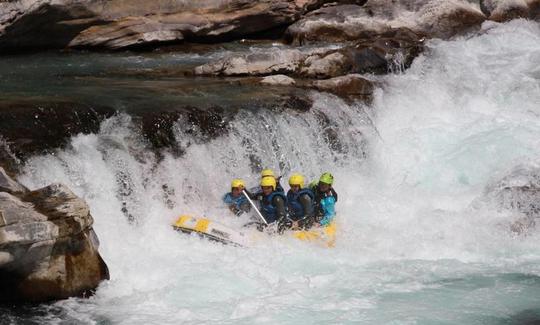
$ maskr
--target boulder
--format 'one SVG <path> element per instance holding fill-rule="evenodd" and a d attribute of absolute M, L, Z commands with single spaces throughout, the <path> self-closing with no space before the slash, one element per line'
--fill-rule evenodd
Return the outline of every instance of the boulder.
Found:
<path fill-rule="evenodd" d="M 261 84 L 275 86 L 273 85 L 286 86 L 292 85 L 296 84 L 294 79 L 284 75 L 271 75 L 273 76 L 268 76 L 263 78 L 260 82 Z"/>
<path fill-rule="evenodd" d="M 287 28 L 285 35 L 285 39 L 289 42 L 297 45 L 318 42 L 335 42 L 352 41 L 369 38 L 373 35 L 382 33 L 391 29 L 387 20 L 373 17 L 366 8 L 356 5 L 339 5 L 320 9 L 309 13 L 304 17 Z"/>
<path fill-rule="evenodd" d="M 518 18 L 525 18 L 538 20 L 540 17 L 540 0 L 480 0 L 480 7 L 483 13 L 491 20 L 499 22 L 502 22 Z"/>
<path fill-rule="evenodd" d="M 146 46 L 187 40 L 193 42 L 223 41 L 241 38 L 285 27 L 298 19 L 301 9 L 293 1 L 283 0 L 262 0 L 258 1 L 232 0 L 175 1 L 163 0 L 151 1 L 135 0 L 131 1 L 113 0 L 109 1 L 93 0 L 86 1 L 70 0 L 27 0 L 29 1 L 5 2 L 0 3 L 0 48 L 14 50 L 37 48 L 50 48 L 79 47 L 117 49 Z"/>
<path fill-rule="evenodd" d="M 424 5 L 416 15 L 416 26 L 410 27 L 419 32 L 425 33 L 433 37 L 447 39 L 451 37 L 471 30 L 479 27 L 486 19 L 485 15 L 481 12 L 478 6 L 462 0 L 431 0 Z"/>
<path fill-rule="evenodd" d="M 303 44 L 319 42 L 344 42 L 367 40 L 394 29 L 409 29 L 417 33 L 425 34 L 431 37 L 447 38 L 479 26 L 486 18 L 477 6 L 463 0 L 417 0 L 413 1 L 401 0 L 370 0 L 364 5 L 341 5 L 326 7 L 310 12 L 286 29 L 285 38 L 288 42 L 295 44 Z"/>
<path fill-rule="evenodd" d="M 338 51 L 334 52 L 330 52 L 319 55 L 313 55 L 306 58 L 298 72 L 302 76 L 310 78 L 325 78 L 343 75 L 350 70 L 350 66 L 348 57 Z"/>
<path fill-rule="evenodd" d="M 98 252 L 99 242 L 92 228 L 93 220 L 87 204 L 62 184 L 54 184 L 41 189 L 20 193 L 16 196 L 6 192 L 0 192 L 0 302 L 39 302 L 77 296 L 85 296 L 90 294 L 102 280 L 109 278 L 108 269 Z"/>
<path fill-rule="evenodd" d="M 330 92 L 340 96 L 359 98 L 366 100 L 370 100 L 372 97 L 374 88 L 373 83 L 357 74 L 349 74 L 349 75 L 323 80 L 318 80 L 311 83 L 311 87 L 321 91 Z"/>

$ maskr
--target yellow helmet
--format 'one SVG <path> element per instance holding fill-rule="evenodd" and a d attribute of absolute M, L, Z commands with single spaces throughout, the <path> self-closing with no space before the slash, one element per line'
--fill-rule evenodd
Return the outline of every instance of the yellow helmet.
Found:
<path fill-rule="evenodd" d="M 276 179 L 273 177 L 263 177 L 261 180 L 260 185 L 261 187 L 270 186 L 275 190 L 276 188 Z"/>
<path fill-rule="evenodd" d="M 275 177 L 274 173 L 272 169 L 265 169 L 263 170 L 262 170 L 261 174 L 261 178 L 264 178 L 270 176 Z"/>
<path fill-rule="evenodd" d="M 241 179 L 233 179 L 231 183 L 231 188 L 233 188 L 244 187 L 245 189 L 245 184 L 243 180 Z"/>
<path fill-rule="evenodd" d="M 290 186 L 297 185 L 301 187 L 299 188 L 303 188 L 304 186 L 304 177 L 300 174 L 294 173 L 296 174 L 291 175 L 291 176 L 289 179 L 289 184 Z"/>

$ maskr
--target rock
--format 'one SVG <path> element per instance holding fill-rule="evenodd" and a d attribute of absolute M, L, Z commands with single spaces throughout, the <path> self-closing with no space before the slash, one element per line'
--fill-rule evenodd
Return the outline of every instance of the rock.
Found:
<path fill-rule="evenodd" d="M 281 74 L 312 78 L 330 78 L 351 73 L 385 73 L 391 71 L 400 70 L 409 66 L 413 60 L 423 49 L 424 36 L 404 28 L 391 30 L 368 40 L 359 41 L 355 44 L 338 49 L 323 48 L 306 51 L 302 51 L 295 49 L 277 50 L 230 57 L 206 64 L 195 68 L 193 73 L 200 75 L 247 76 L 262 76 L 272 74 Z"/>
<path fill-rule="evenodd" d="M 460 0 L 431 0 L 421 8 L 417 15 L 416 28 L 412 27 L 419 32 L 426 33 L 432 37 L 436 37 L 446 39 L 451 37 L 468 31 L 474 28 L 478 28 L 486 19 L 485 16 L 476 5 Z"/>
<path fill-rule="evenodd" d="M 292 44 L 302 44 L 318 42 L 344 42 L 368 40 L 395 29 L 410 29 L 416 33 L 425 34 L 431 37 L 447 38 L 466 31 L 474 27 L 479 27 L 486 18 L 477 6 L 463 0 L 417 0 L 413 1 L 401 0 L 369 0 L 364 6 L 352 5 L 341 5 L 323 8 L 310 12 L 289 27 L 285 33 L 285 39 Z"/>
<path fill-rule="evenodd" d="M 13 180 L 12 178 L 8 176 L 4 169 L 0 166 L 0 192 L 6 192 L 12 194 L 16 194 L 14 193 L 21 194 L 25 193 L 29 190 L 27 188 Z"/>
<path fill-rule="evenodd" d="M 348 73 L 384 73 L 402 71 L 410 66 L 415 58 L 423 51 L 425 36 L 405 28 L 391 30 L 376 37 L 370 40 L 361 41 L 352 46 L 343 49 L 342 52 L 348 56 L 351 67 Z"/>
<path fill-rule="evenodd" d="M 364 5 L 368 0 L 297 0 L 296 3 L 299 7 L 302 7 L 304 13 L 318 9 L 325 5 L 333 5 L 354 4 L 360 6 Z"/>
<path fill-rule="evenodd" d="M 285 38 L 289 43 L 298 44 L 303 44 L 317 42 L 335 42 L 352 41 L 369 38 L 371 35 L 383 33 L 391 28 L 387 21 L 370 16 L 369 12 L 363 7 L 355 5 L 342 5 L 324 8 L 308 13 L 305 17 L 288 27 L 285 34 Z"/>
<path fill-rule="evenodd" d="M 490 185 L 486 189 L 486 198 L 494 204 L 498 209 L 509 211 L 515 216 L 517 216 L 517 220 L 510 225 L 512 231 L 518 233 L 525 233 L 536 225 L 536 219 L 540 218 L 540 167 L 536 166 L 517 166 L 504 177 Z"/>
<path fill-rule="evenodd" d="M 92 227 L 93 221 L 86 203 L 62 184 L 55 184 L 17 196 L 4 192 L 0 192 L 0 302 L 38 302 L 90 294 L 102 280 L 109 278 L 108 269 L 98 252 L 99 243 Z"/>
<path fill-rule="evenodd" d="M 193 72 L 197 75 L 212 75 L 235 76 L 261 76 L 273 74 L 291 74 L 298 70 L 301 62 L 305 59 L 308 54 L 296 49 L 276 49 L 258 53 L 252 53 L 245 55 L 230 57 L 196 67 Z"/>
<path fill-rule="evenodd" d="M 525 18 L 538 20 L 540 17 L 540 0 L 480 0 L 480 7 L 483 13 L 491 20 L 499 22 L 502 22 L 518 18 Z"/>
<path fill-rule="evenodd" d="M 350 70 L 350 65 L 347 57 L 343 54 L 339 52 L 331 52 L 320 55 L 313 55 L 304 60 L 299 73 L 303 76 L 311 78 L 325 78 L 343 75 Z"/>
<path fill-rule="evenodd" d="M 102 121 L 107 118 L 113 116 L 116 112 L 115 108 L 102 106 L 84 104 L 69 100 L 49 101 L 38 98 L 36 99 L 20 99 L 16 101 L 0 101 L 0 137 L 10 145 L 3 148 L 0 140 L 0 158 L 5 154 L 7 160 L 23 159 L 34 154 L 38 154 L 64 146 L 73 136 L 81 133 L 86 134 L 98 132 Z"/>
<path fill-rule="evenodd" d="M 0 48 L 14 50 L 37 48 L 52 48 L 75 47 L 116 49 L 148 46 L 185 40 L 192 42 L 224 41 L 246 37 L 281 28 L 295 21 L 302 10 L 293 1 L 283 0 L 262 0 L 258 1 L 238 0 L 173 1 L 163 0 L 152 1 L 134 0 L 130 1 L 114 0 L 109 1 L 93 0 L 86 1 L 70 0 L 27 0 L 29 1 L 6 2 L 0 3 Z"/>
<path fill-rule="evenodd" d="M 280 85 L 287 86 L 296 84 L 294 79 L 284 75 L 271 75 L 273 76 L 268 76 L 263 78 L 260 82 L 261 84 L 270 85 Z"/>
<path fill-rule="evenodd" d="M 373 94 L 374 87 L 371 81 L 364 78 L 357 74 L 349 74 L 349 75 L 337 77 L 325 80 L 319 80 L 315 81 L 310 85 L 314 88 L 320 91 L 330 92 L 341 96 L 358 97 L 366 100 L 370 100 Z"/>

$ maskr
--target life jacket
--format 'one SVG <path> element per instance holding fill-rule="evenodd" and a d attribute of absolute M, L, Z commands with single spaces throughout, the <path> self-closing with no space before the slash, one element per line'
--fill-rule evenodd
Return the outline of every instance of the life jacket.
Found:
<path fill-rule="evenodd" d="M 241 195 L 235 198 L 233 197 L 231 192 L 227 193 L 226 193 L 223 199 L 224 203 L 229 204 L 233 204 L 237 207 L 236 208 L 240 209 L 241 205 L 247 202 L 247 200 L 244 195 Z"/>
<path fill-rule="evenodd" d="M 269 224 L 277 220 L 277 208 L 273 205 L 273 200 L 275 196 L 279 196 L 283 198 L 285 207 L 287 206 L 287 197 L 281 192 L 275 191 L 273 192 L 267 196 L 263 196 L 262 200 L 260 202 L 261 208 L 261 212 L 266 220 Z"/>
<path fill-rule="evenodd" d="M 299 201 L 300 196 L 307 194 L 314 203 L 314 193 L 310 189 L 304 188 L 295 193 L 291 190 L 287 193 L 287 197 L 288 209 L 291 217 L 295 220 L 299 220 L 305 217 L 305 213 L 303 205 Z"/>

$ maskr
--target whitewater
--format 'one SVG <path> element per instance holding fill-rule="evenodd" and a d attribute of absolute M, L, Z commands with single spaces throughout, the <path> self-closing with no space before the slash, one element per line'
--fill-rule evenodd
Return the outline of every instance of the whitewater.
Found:
<path fill-rule="evenodd" d="M 391 324 L 515 324 L 540 317 L 540 232 L 534 229 L 520 236 L 509 229 L 520 216 L 518 212 L 500 207 L 492 194 L 498 181 L 518 170 L 531 179 L 540 166 L 540 24 L 518 19 L 507 24 L 485 23 L 481 31 L 448 41 L 432 40 L 408 70 L 385 76 L 368 76 L 379 84 L 372 104 L 350 103 L 329 94 L 312 92 L 313 108 L 308 112 L 284 111 L 256 108 L 239 111 L 225 134 L 213 139 L 202 139 L 201 132 L 181 119 L 175 125 L 176 142 L 184 154 L 179 157 L 166 153 L 159 158 L 150 150 L 128 114 L 119 114 L 103 122 L 99 133 L 72 137 L 69 147 L 50 154 L 31 157 L 18 180 L 32 189 L 61 181 L 88 202 L 95 221 L 94 228 L 100 239 L 100 252 L 109 267 L 111 279 L 102 283 L 93 297 L 69 299 L 36 307 L 32 316 L 8 315 L 12 322 L 104 324 L 335 324 L 340 323 Z M 334 174 L 339 228 L 336 246 L 330 249 L 286 238 L 263 238 L 252 248 L 226 246 L 175 232 L 170 225 L 181 212 L 202 216 L 236 227 L 242 224 L 220 204 L 232 178 L 241 177 L 255 187 L 262 167 L 272 168 L 286 179 L 294 172 L 302 172 L 311 180 L 328 170 Z"/>

